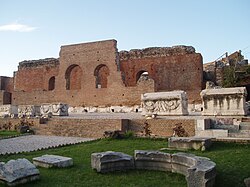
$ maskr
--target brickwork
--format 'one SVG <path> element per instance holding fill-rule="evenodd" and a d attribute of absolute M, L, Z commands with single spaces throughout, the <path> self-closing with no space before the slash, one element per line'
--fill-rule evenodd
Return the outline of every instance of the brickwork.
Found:
<path fill-rule="evenodd" d="M 131 130 L 136 134 L 143 135 L 145 124 L 146 121 L 149 125 L 149 129 L 152 131 L 152 135 L 155 135 L 159 137 L 169 137 L 173 135 L 173 129 L 175 125 L 181 123 L 182 127 L 185 129 L 189 136 L 195 136 L 195 120 L 187 119 L 183 120 L 175 119 L 154 119 L 150 120 L 136 119 L 131 120 L 121 119 L 86 119 L 52 118 L 48 121 L 44 121 L 44 122 L 39 119 L 33 118 L 35 119 L 28 119 L 28 123 L 29 122 L 33 124 L 33 128 L 38 135 L 46 135 L 69 136 L 83 137 L 94 138 L 102 138 L 105 131 L 109 131 L 120 130 L 124 131 Z M 20 123 L 20 119 L 12 119 L 9 118 L 5 119 L 0 119 L 0 126 L 3 131 L 3 125 L 11 125 L 10 129 L 14 129 L 14 127 Z"/>
<path fill-rule="evenodd" d="M 140 135 L 146 134 L 145 133 L 145 128 L 146 122 L 149 126 L 149 130 L 153 133 L 151 134 L 154 135 L 162 137 L 171 137 L 173 134 L 173 128 L 174 128 L 176 124 L 181 124 L 181 125 L 185 130 L 187 132 L 188 136 L 194 136 L 195 134 L 195 128 L 196 120 L 190 119 L 184 119 L 186 120 L 179 119 L 181 120 L 175 119 L 167 119 L 169 120 L 163 119 L 149 119 L 145 120 L 137 119 L 132 119 L 134 120 L 130 120 L 128 126 L 128 130 L 130 130 Z"/>
<path fill-rule="evenodd" d="M 127 52 L 118 52 L 117 47 L 117 42 L 113 40 L 95 42 L 62 46 L 59 59 L 52 58 L 40 60 L 24 61 L 19 63 L 18 71 L 14 75 L 13 85 L 9 84 L 8 90 L 12 93 L 12 104 L 20 105 L 25 104 L 38 104 L 56 102 L 62 102 L 74 106 L 127 106 L 140 105 L 140 98 L 142 93 L 160 91 L 183 90 L 187 91 L 190 102 L 199 101 L 200 97 L 199 94 L 202 87 L 202 58 L 200 54 L 195 52 L 194 47 L 180 46 L 165 48 L 149 48 L 141 50 L 134 50 Z M 138 80 L 143 72 L 148 72 L 150 79 Z"/>
<path fill-rule="evenodd" d="M 56 76 L 57 76 L 58 73 L 59 63 L 58 59 L 55 59 L 51 58 L 53 59 L 48 59 L 29 61 L 24 61 L 19 63 L 18 71 L 15 74 L 14 81 L 15 85 L 14 87 L 15 91 L 19 91 L 30 92 L 40 90 L 48 90 L 49 81 L 51 77 Z"/>

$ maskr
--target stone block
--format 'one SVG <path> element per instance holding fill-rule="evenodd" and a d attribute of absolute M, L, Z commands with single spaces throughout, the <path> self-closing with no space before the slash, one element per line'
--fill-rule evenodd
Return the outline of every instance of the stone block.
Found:
<path fill-rule="evenodd" d="M 154 170 L 165 171 L 171 171 L 171 154 L 157 151 L 149 151 L 135 150 L 135 156 L 134 154 L 135 162 L 135 168 L 138 169 Z"/>
<path fill-rule="evenodd" d="M 186 93 L 183 91 L 173 91 L 171 92 L 164 92 L 146 93 L 141 95 L 142 109 L 143 107 L 142 115 L 148 116 L 157 115 L 188 115 L 188 105 Z"/>
<path fill-rule="evenodd" d="M 37 166 L 48 168 L 55 167 L 63 168 L 65 167 L 69 167 L 73 165 L 73 159 L 68 157 L 66 157 L 55 155 L 44 155 L 40 157 L 33 158 L 33 164 Z"/>
<path fill-rule="evenodd" d="M 51 114 L 55 116 L 68 116 L 68 110 L 69 108 L 67 104 L 61 103 L 51 103 L 46 104 L 42 104 L 40 110 L 41 110 L 41 114 L 43 115 L 47 115 Z"/>
<path fill-rule="evenodd" d="M 246 115 L 246 99 L 245 99 L 247 92 L 245 87 L 236 87 L 234 88 L 228 88 L 212 89 L 208 89 L 204 90 L 199 94 L 201 95 L 203 108 L 202 115 L 212 115 L 216 116 L 231 115 Z"/>
<path fill-rule="evenodd" d="M 198 119 L 196 120 L 197 124 L 196 122 L 196 126 L 195 130 L 198 131 L 210 129 L 211 124 L 211 120 L 209 119 Z"/>
<path fill-rule="evenodd" d="M 213 186 L 215 181 L 216 173 L 216 164 L 209 159 L 204 157 L 199 157 L 192 154 L 182 153 L 177 153 L 172 155 L 172 172 L 174 172 L 182 174 L 186 176 L 187 183 L 189 187 L 204 187 Z"/>
<path fill-rule="evenodd" d="M 18 108 L 18 116 L 19 118 L 26 117 L 32 117 L 39 116 L 40 114 L 40 106 L 32 105 L 19 105 Z"/>
<path fill-rule="evenodd" d="M 194 132 L 196 133 L 195 135 L 199 137 L 210 137 L 214 138 L 223 137 L 228 137 L 228 130 L 220 129 L 208 129 L 210 130 L 198 131 Z"/>
<path fill-rule="evenodd" d="M 18 114 L 18 107 L 15 105 L 0 105 L 0 117 L 8 117 L 17 116 Z"/>
<path fill-rule="evenodd" d="M 121 171 L 125 170 L 134 169 L 134 160 L 132 156 L 120 152 L 106 151 L 108 152 L 93 153 L 91 156 L 91 163 L 92 169 L 94 169 L 98 172 L 104 173 L 114 171 Z"/>
<path fill-rule="evenodd" d="M 170 137 L 168 140 L 168 146 L 171 148 L 180 149 L 189 150 L 187 149 L 201 150 L 203 151 L 207 149 L 211 146 L 212 142 L 211 138 L 193 137 Z"/>
<path fill-rule="evenodd" d="M 39 179 L 40 175 L 39 171 L 31 162 L 26 159 L 18 159 L 16 160 L 11 160 L 6 163 L 0 162 L 0 180 L 9 186 L 14 186 L 32 181 Z"/>

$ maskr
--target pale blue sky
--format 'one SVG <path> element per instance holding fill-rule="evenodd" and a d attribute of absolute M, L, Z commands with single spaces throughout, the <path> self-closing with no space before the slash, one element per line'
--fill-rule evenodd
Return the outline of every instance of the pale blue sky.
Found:
<path fill-rule="evenodd" d="M 250 58 L 250 0 L 137 0 L 36 0 L 0 0 L 0 75 L 5 76 L 13 76 L 13 71 L 17 70 L 18 63 L 23 60 L 38 59 L 52 57 L 58 57 L 61 45 L 109 39 L 116 39 L 118 42 L 118 50 L 129 50 L 135 48 L 143 48 L 157 46 L 190 45 L 194 46 L 197 52 L 202 54 L 204 62 L 208 62 L 214 60 L 227 51 L 230 53 L 241 49 L 246 58 Z"/>

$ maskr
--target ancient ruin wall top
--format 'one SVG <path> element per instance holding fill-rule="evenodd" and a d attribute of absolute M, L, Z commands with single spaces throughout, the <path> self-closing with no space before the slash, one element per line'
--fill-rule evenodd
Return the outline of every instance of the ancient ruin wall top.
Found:
<path fill-rule="evenodd" d="M 33 68 L 46 65 L 49 66 L 55 66 L 59 65 L 59 59 L 57 58 L 44 58 L 46 59 L 32 60 L 25 60 L 19 63 L 18 69 Z"/>
<path fill-rule="evenodd" d="M 141 49 L 133 49 L 129 51 L 121 51 L 119 52 L 119 56 L 120 60 L 136 59 L 146 57 L 152 57 L 171 56 L 175 56 L 187 54 L 191 54 L 195 53 L 195 48 L 191 46 L 187 46 L 181 45 L 180 46 L 166 47 L 153 47 Z"/>

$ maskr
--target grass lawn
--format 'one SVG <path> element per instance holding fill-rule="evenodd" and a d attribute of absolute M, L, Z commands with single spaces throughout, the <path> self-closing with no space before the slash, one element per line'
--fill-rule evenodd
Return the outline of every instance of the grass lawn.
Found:
<path fill-rule="evenodd" d="M 0 137 L 6 137 L 10 136 L 19 135 L 20 133 L 16 131 L 7 131 L 3 130 L 5 131 L 0 131 Z"/>
<path fill-rule="evenodd" d="M 26 158 L 31 161 L 33 157 L 40 156 L 44 154 L 56 154 L 58 155 L 72 157 L 74 162 L 74 166 L 70 168 L 59 169 L 55 168 L 46 169 L 44 168 L 39 168 L 41 175 L 41 180 L 24 185 L 25 186 L 41 186 L 46 187 L 51 186 L 55 187 L 84 186 L 100 186 L 104 187 L 109 186 L 129 186 L 133 187 L 146 186 L 170 186 L 186 186 L 185 176 L 169 172 L 136 170 L 124 172 L 117 172 L 105 174 L 100 174 L 91 169 L 90 156 L 92 152 L 101 152 L 110 150 L 123 152 L 132 155 L 134 154 L 134 150 L 157 150 L 166 147 L 167 143 L 166 140 L 146 139 L 134 139 L 112 140 L 104 139 L 106 140 L 100 140 L 53 149 L 21 154 L 6 156 L 0 156 L 0 160 L 5 162 L 11 159 Z M 250 176 L 250 144 L 214 143 L 210 150 L 205 152 L 193 151 L 188 151 L 197 155 L 208 157 L 217 164 L 217 169 L 216 186 L 231 186 L 233 187 L 244 186 L 243 179 Z"/>

